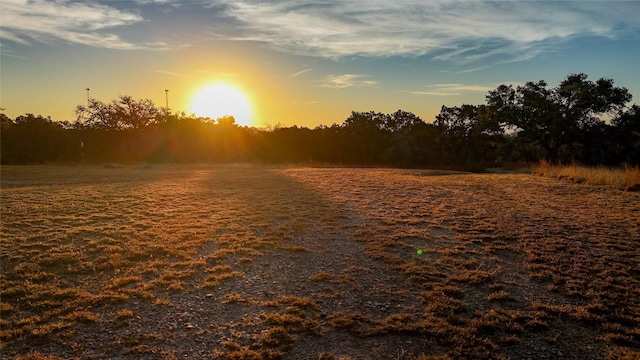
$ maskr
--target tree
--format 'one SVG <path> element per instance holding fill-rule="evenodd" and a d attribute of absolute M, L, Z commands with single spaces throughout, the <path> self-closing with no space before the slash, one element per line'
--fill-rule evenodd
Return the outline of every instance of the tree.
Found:
<path fill-rule="evenodd" d="M 486 98 L 486 103 L 491 112 L 495 122 L 506 126 L 511 124 L 515 124 L 518 120 L 518 106 L 516 102 L 517 94 L 516 90 L 514 89 L 512 85 L 505 85 L 503 84 L 494 90 L 490 91 Z"/>
<path fill-rule="evenodd" d="M 618 153 L 618 159 L 632 165 L 640 165 L 640 106 L 635 104 L 627 110 L 619 113 L 612 121 L 613 128 L 612 129 L 612 149 Z"/>
<path fill-rule="evenodd" d="M 60 124 L 53 121 L 50 118 L 32 114 L 25 114 L 16 118 L 13 122 L 7 117 L 2 115 L 2 164 L 18 164 L 41 163 L 69 160 L 73 158 L 75 148 L 71 141 L 70 133 L 63 128 Z"/>
<path fill-rule="evenodd" d="M 518 132 L 517 149 L 522 153 L 527 161 L 537 160 L 543 158 L 556 159 L 559 147 L 563 144 L 570 143 L 574 132 L 571 126 L 563 122 L 560 115 L 560 109 L 554 98 L 553 91 L 548 89 L 545 81 L 541 80 L 537 82 L 528 82 L 522 86 L 518 86 L 516 91 L 517 115 L 512 124 Z"/>
<path fill-rule="evenodd" d="M 131 129 L 140 130 L 157 123 L 159 116 L 161 113 L 152 101 L 148 99 L 135 100 L 130 96 L 120 96 L 119 100 L 114 100 L 112 104 L 113 111 L 112 116 L 116 118 L 116 122 L 121 125 L 123 129 Z"/>
<path fill-rule="evenodd" d="M 373 133 L 385 129 L 386 125 L 389 121 L 389 116 L 385 114 L 372 111 L 366 112 L 359 112 L 353 111 L 343 124 L 343 127 L 352 131 L 364 133 Z"/>
<path fill-rule="evenodd" d="M 459 107 L 449 107 L 443 106 L 440 113 L 436 117 L 434 124 L 439 127 L 445 136 L 442 142 L 442 148 L 455 164 L 464 166 L 472 170 L 478 169 L 484 164 L 493 164 L 498 160 L 496 153 L 499 146 L 504 140 L 504 130 L 499 121 L 498 117 L 492 113 L 490 107 L 483 105 L 474 105 L 464 104 Z"/>
<path fill-rule="evenodd" d="M 586 74 L 571 74 L 557 88 L 549 89 L 545 81 L 529 82 L 515 89 L 511 86 L 502 85 L 487 95 L 487 115 L 494 119 L 494 124 L 516 135 L 510 141 L 514 151 L 526 161 L 538 160 L 544 158 L 559 162 L 578 161 L 590 163 L 599 163 L 604 159 L 601 151 L 594 151 L 593 146 L 604 146 L 601 139 L 607 128 L 602 116 L 621 110 L 631 98 L 627 89 L 614 86 L 611 79 L 600 79 L 595 82 L 588 81 Z"/>
<path fill-rule="evenodd" d="M 439 127 L 443 128 L 444 132 L 456 138 L 462 139 L 470 136 L 479 123 L 477 106 L 473 105 L 464 104 L 459 107 L 450 107 L 442 106 L 441 111 L 436 117 L 434 124 Z"/>
<path fill-rule="evenodd" d="M 160 118 L 166 117 L 158 109 L 150 99 L 135 100 L 130 96 L 120 96 L 118 100 L 114 100 L 109 104 L 90 98 L 88 106 L 78 105 L 75 110 L 77 121 L 81 126 L 118 131 L 128 129 L 140 130 L 159 122 Z"/>
<path fill-rule="evenodd" d="M 218 125 L 223 126 L 229 126 L 227 127 L 238 126 L 234 117 L 229 115 L 227 115 L 222 117 L 221 117 L 216 120 L 218 124 Z"/>
<path fill-rule="evenodd" d="M 424 121 L 414 114 L 410 112 L 404 111 L 400 109 L 394 113 L 387 116 L 383 118 L 384 122 L 383 129 L 391 132 L 395 132 L 410 131 L 413 127 L 418 125 L 424 123 Z"/>
<path fill-rule="evenodd" d="M 417 164 L 420 160 L 420 147 L 418 138 L 421 133 L 419 128 L 423 125 L 426 125 L 422 119 L 412 113 L 401 110 L 397 110 L 396 112 L 386 117 L 386 122 L 383 129 L 391 133 L 390 142 L 389 146 L 383 155 L 385 162 L 395 165 L 404 166 L 411 166 Z"/>
<path fill-rule="evenodd" d="M 366 164 L 380 163 L 382 160 L 382 153 L 388 148 L 389 136 L 389 132 L 385 128 L 389 121 L 389 115 L 372 111 L 366 112 L 357 112 L 353 111 L 350 116 L 346 119 L 342 126 L 351 147 L 347 149 L 349 157 L 348 161 L 353 163 Z"/>
<path fill-rule="evenodd" d="M 115 110 L 112 104 L 107 104 L 95 99 L 90 99 L 87 106 L 79 105 L 76 108 L 75 112 L 77 121 L 76 122 L 80 127 L 84 127 L 113 130 L 121 130 L 123 125 L 118 122 L 118 118 L 114 116 Z"/>
<path fill-rule="evenodd" d="M 560 108 L 560 117 L 563 130 L 566 135 L 564 140 L 559 146 L 556 158 L 560 161 L 579 161 L 587 163 L 602 163 L 602 157 L 598 152 L 593 152 L 593 147 L 602 144 L 602 137 L 606 127 L 603 116 L 621 111 L 631 99 L 631 95 L 626 88 L 617 87 L 613 86 L 613 80 L 602 78 L 594 82 L 587 80 L 587 74 L 570 74 L 554 91 L 555 99 Z M 593 154 L 598 154 L 594 159 Z"/>
<path fill-rule="evenodd" d="M 12 157 L 10 153 L 13 149 L 12 138 L 9 136 L 14 125 L 15 125 L 12 119 L 11 119 L 3 113 L 0 113 L 0 163 L 4 164 L 9 163 L 7 159 L 11 160 Z"/>
<path fill-rule="evenodd" d="M 601 115 L 622 110 L 632 97 L 626 88 L 614 87 L 612 79 L 599 78 L 596 82 L 588 81 L 586 73 L 571 74 L 556 88 L 554 93 L 558 103 L 562 109 L 562 114 L 563 118 L 573 125 L 581 129 L 584 129 L 603 122 Z"/>

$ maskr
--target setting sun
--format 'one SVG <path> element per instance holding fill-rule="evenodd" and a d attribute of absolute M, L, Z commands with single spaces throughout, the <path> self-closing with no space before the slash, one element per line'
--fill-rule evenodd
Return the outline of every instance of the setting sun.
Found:
<path fill-rule="evenodd" d="M 245 94 L 237 88 L 231 85 L 219 83 L 217 84 L 209 85 L 202 88 L 195 94 L 191 104 L 191 111 L 198 116 L 209 117 L 213 119 L 217 119 L 226 116 L 233 116 L 237 124 L 243 126 L 251 125 L 252 119 L 252 111 L 250 102 Z"/>

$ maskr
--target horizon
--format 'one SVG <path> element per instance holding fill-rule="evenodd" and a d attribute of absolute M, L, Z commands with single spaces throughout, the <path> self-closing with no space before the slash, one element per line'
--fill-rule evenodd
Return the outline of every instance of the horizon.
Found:
<path fill-rule="evenodd" d="M 258 3 L 247 1 L 193 1 L 185 3 L 175 0 L 95 1 L 91 2 L 3 0 L 0 4 L 0 68 L 2 76 L 0 107 L 10 119 L 27 113 L 48 116 L 57 121 L 75 121 L 74 109 L 91 98 L 108 103 L 122 95 L 152 100 L 157 107 L 191 114 L 199 89 L 224 84 L 244 95 L 243 110 L 252 112 L 245 124 L 252 127 L 283 126 L 315 127 L 342 123 L 354 110 L 391 113 L 399 109 L 412 113 L 431 123 L 442 107 L 484 103 L 486 94 L 503 83 L 517 85 L 544 79 L 552 89 L 569 74 L 586 73 L 590 79 L 611 78 L 617 86 L 627 88 L 632 95 L 640 92 L 640 20 L 634 14 L 640 13 L 640 2 L 458 2 L 401 3 L 315 2 Z"/>

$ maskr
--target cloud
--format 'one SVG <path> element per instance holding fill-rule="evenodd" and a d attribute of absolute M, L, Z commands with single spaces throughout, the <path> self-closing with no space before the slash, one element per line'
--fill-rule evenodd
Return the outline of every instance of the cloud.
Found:
<path fill-rule="evenodd" d="M 429 96 L 456 96 L 461 94 L 457 92 L 436 91 L 411 91 L 413 92 L 409 92 L 414 95 Z"/>
<path fill-rule="evenodd" d="M 174 0 L 131 0 L 134 2 L 142 5 L 157 4 L 165 5 L 166 4 L 174 5 L 179 4 L 179 3 Z"/>
<path fill-rule="evenodd" d="M 640 2 L 614 1 L 467 1 L 461 0 L 435 1 L 375 1 L 299 0 L 269 1 L 243 0 L 140 0 L 122 1 L 100 0 L 87 1 L 73 0 L 0 0 L 1 13 L 0 34 L 1 40 L 19 44 L 59 41 L 113 49 L 169 49 L 169 45 L 161 42 L 141 42 L 143 36 L 160 37 L 178 43 L 183 47 L 212 40 L 258 41 L 283 52 L 297 55 L 339 59 L 357 56 L 376 57 L 411 57 L 426 56 L 436 61 L 454 61 L 472 70 L 486 66 L 527 60 L 561 47 L 567 40 L 582 36 L 616 37 L 628 33 L 636 34 L 640 28 Z"/>
<path fill-rule="evenodd" d="M 330 75 L 325 78 L 321 85 L 322 87 L 335 88 L 340 88 L 368 86 L 373 86 L 378 84 L 378 81 L 369 80 L 365 80 L 368 76 L 360 74 L 343 74 L 341 75 Z"/>
<path fill-rule="evenodd" d="M 294 73 L 289 76 L 289 78 L 293 78 L 301 75 L 305 73 L 314 70 L 310 68 L 309 69 L 305 69 Z"/>
<path fill-rule="evenodd" d="M 411 91 L 410 93 L 414 95 L 429 96 L 456 96 L 460 95 L 465 92 L 487 92 L 495 89 L 498 85 L 493 84 L 491 85 L 471 85 L 451 83 L 445 84 L 436 84 L 428 87 L 428 89 L 424 91 Z"/>
<path fill-rule="evenodd" d="M 465 62 L 475 62 L 492 57 L 512 57 L 518 61 L 537 56 L 541 48 L 550 44 L 560 44 L 570 38 L 583 35 L 615 37 L 621 28 L 640 28 L 640 20 L 634 14 L 640 13 L 640 2 L 540 2 L 418 1 L 401 2 L 383 1 L 364 2 L 356 1 L 330 1 L 318 2 L 313 0 L 274 2 L 228 0 L 225 9 L 226 16 L 238 20 L 234 35 L 236 40 L 262 41 L 279 50 L 300 55 L 338 58 L 362 55 L 377 57 L 430 55 L 436 60 L 457 60 Z"/>
<path fill-rule="evenodd" d="M 56 1 L 34 0 L 3 0 L 0 4 L 2 12 L 1 35 L 3 39 L 22 44 L 29 44 L 34 41 L 47 43 L 55 39 L 77 44 L 114 49 L 162 48 L 165 44 L 159 43 L 136 44 L 122 39 L 108 29 L 124 26 L 128 26 L 145 21 L 140 15 L 131 12 L 123 11 L 113 7 L 96 3 L 75 2 L 62 0 Z"/>
<path fill-rule="evenodd" d="M 179 73 L 167 70 L 153 70 L 153 72 L 154 72 L 165 75 L 174 76 L 181 76 L 181 74 Z"/>
<path fill-rule="evenodd" d="M 15 43 L 18 43 L 24 45 L 28 45 L 28 42 L 15 34 L 14 33 L 0 27 L 0 39 L 5 39 Z"/>
<path fill-rule="evenodd" d="M 25 59 L 27 58 L 15 52 L 13 49 L 9 48 L 4 44 L 0 44 L 0 55 L 4 57 L 10 57 L 20 59 Z"/>

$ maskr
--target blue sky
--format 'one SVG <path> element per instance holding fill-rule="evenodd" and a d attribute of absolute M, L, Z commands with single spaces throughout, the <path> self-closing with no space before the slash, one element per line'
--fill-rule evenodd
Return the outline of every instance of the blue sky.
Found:
<path fill-rule="evenodd" d="M 401 109 L 412 112 L 430 122 L 443 105 L 482 104 L 487 93 L 501 84 L 521 84 L 527 81 L 546 80 L 552 88 L 570 73 L 587 73 L 592 81 L 604 76 L 631 90 L 636 104 L 640 95 L 640 2 L 636 1 L 323 1 L 120 0 L 86 1 L 1 0 L 0 5 L 0 106 L 9 117 L 32 113 L 50 116 L 55 120 L 74 120 L 74 107 L 86 103 L 86 88 L 90 88 L 90 96 L 107 103 L 121 95 L 152 99 L 159 106 L 164 106 L 168 92 L 170 109 L 190 113 L 190 103 L 199 89 L 211 83 L 224 82 L 244 92 L 252 105 L 254 126 L 294 125 L 311 127 L 343 122 L 352 111 L 376 111 L 388 113 Z"/>

